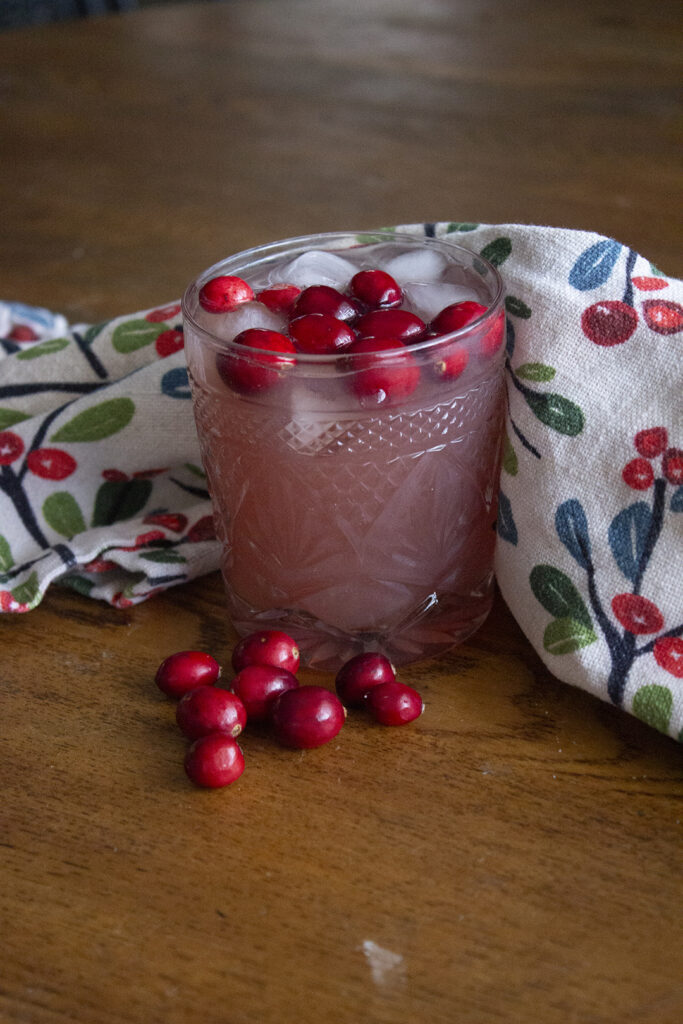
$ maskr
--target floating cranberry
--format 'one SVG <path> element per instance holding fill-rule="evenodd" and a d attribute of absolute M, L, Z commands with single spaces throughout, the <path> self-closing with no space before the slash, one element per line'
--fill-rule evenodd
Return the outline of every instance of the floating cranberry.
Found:
<path fill-rule="evenodd" d="M 656 427 L 643 430 L 637 433 L 634 438 L 634 444 L 636 449 L 640 455 L 646 458 L 655 458 L 663 453 L 666 448 L 668 441 L 668 436 L 666 428 L 662 427 Z"/>
<path fill-rule="evenodd" d="M 8 335 L 8 339 L 18 343 L 31 342 L 38 340 L 39 334 L 28 325 L 16 324 L 12 326 L 12 327 Z"/>
<path fill-rule="evenodd" d="M 232 658 L 232 664 L 234 671 L 240 673 L 247 665 L 266 665 L 285 669 L 293 674 L 297 672 L 300 662 L 300 654 L 298 646 L 291 636 L 280 630 L 262 630 L 249 635 L 240 640 L 234 648 Z"/>
<path fill-rule="evenodd" d="M 683 483 L 683 449 L 671 447 L 664 452 L 662 463 L 663 473 L 668 482 L 676 486 Z"/>
<path fill-rule="evenodd" d="M 439 356 L 434 365 L 435 372 L 439 378 L 446 380 L 455 380 L 463 373 L 467 365 L 469 357 L 468 349 L 461 344 L 455 343 L 440 351 Z"/>
<path fill-rule="evenodd" d="M 243 731 L 247 721 L 247 712 L 243 703 L 235 693 L 210 685 L 199 687 L 185 694 L 178 703 L 176 710 L 176 721 L 183 734 L 193 740 L 212 733 L 224 733 L 235 738 Z"/>
<path fill-rule="evenodd" d="M 467 326 L 486 312 L 487 307 L 477 302 L 468 300 L 451 304 L 440 311 L 430 324 L 430 329 L 440 335 L 450 333 Z"/>
<path fill-rule="evenodd" d="M 426 324 L 415 314 L 403 309 L 381 309 L 371 311 L 361 316 L 354 326 L 359 338 L 395 339 L 413 342 L 420 340 L 425 334 Z"/>
<path fill-rule="evenodd" d="M 29 471 L 39 477 L 51 480 L 62 480 L 71 475 L 77 469 L 77 462 L 70 454 L 59 449 L 45 448 L 39 448 L 32 451 L 27 455 L 26 462 Z"/>
<path fill-rule="evenodd" d="M 338 734 L 344 723 L 346 711 L 337 696 L 320 686 L 306 686 L 290 690 L 277 697 L 272 707 L 271 720 L 277 740 L 285 746 L 301 749 L 308 749 L 320 746 L 330 741 Z"/>
<path fill-rule="evenodd" d="M 367 652 L 355 656 L 345 663 L 338 672 L 335 679 L 335 687 L 338 695 L 344 704 L 349 707 L 358 707 L 363 705 L 370 690 L 381 683 L 395 681 L 395 671 L 389 659 L 377 652 Z"/>
<path fill-rule="evenodd" d="M 623 593 L 615 596 L 612 601 L 612 609 L 617 619 L 628 632 L 638 635 L 655 633 L 660 631 L 664 625 L 664 619 L 660 611 L 654 603 L 641 595 Z"/>
<path fill-rule="evenodd" d="M 303 290 L 297 298 L 292 308 L 291 314 L 292 318 L 314 313 L 327 314 L 345 322 L 353 321 L 359 314 L 360 308 L 357 302 L 332 287 L 325 285 L 314 285 Z"/>
<path fill-rule="evenodd" d="M 187 517 L 181 513 L 154 513 L 146 516 L 142 521 L 146 524 L 161 526 L 173 532 L 180 533 L 184 531 L 187 525 Z"/>
<path fill-rule="evenodd" d="M 383 725 L 396 726 L 406 724 L 418 718 L 424 710 L 424 705 L 420 695 L 414 688 L 399 682 L 395 681 L 383 683 L 371 689 L 367 699 L 368 705 L 376 720 Z"/>
<path fill-rule="evenodd" d="M 220 733 L 214 733 L 197 739 L 187 751 L 184 764 L 188 778 L 196 785 L 207 788 L 219 788 L 232 784 L 244 773 L 244 759 L 241 749 L 233 737 Z"/>
<path fill-rule="evenodd" d="M 355 340 L 355 334 L 344 322 L 327 314 L 305 314 L 290 321 L 289 332 L 299 350 L 308 354 L 333 354 L 348 348 Z"/>
<path fill-rule="evenodd" d="M 199 651 L 190 650 L 175 653 L 164 660 L 158 668 L 155 678 L 155 682 L 162 691 L 169 696 L 177 698 L 201 686 L 212 685 L 216 682 L 220 675 L 221 670 L 219 664 L 209 654 Z"/>
<path fill-rule="evenodd" d="M 627 463 L 622 472 L 622 478 L 628 486 L 636 490 L 647 490 L 654 482 L 654 473 L 651 464 L 647 459 L 641 458 L 636 458 Z"/>
<path fill-rule="evenodd" d="M 245 302 L 250 301 L 255 297 L 253 291 L 248 283 L 238 277 L 226 275 L 221 275 L 207 281 L 201 289 L 198 296 L 200 305 L 207 311 L 213 313 L 223 313 L 232 311 Z"/>
<path fill-rule="evenodd" d="M 170 329 L 161 333 L 157 338 L 155 344 L 155 349 L 160 358 L 165 358 L 175 353 L 183 348 L 184 344 L 184 336 L 182 330 Z"/>
<path fill-rule="evenodd" d="M 301 289 L 293 285 L 289 285 L 283 284 L 264 289 L 256 294 L 256 300 L 260 302 L 273 312 L 288 315 L 291 311 L 295 301 L 301 292 Z"/>
<path fill-rule="evenodd" d="M 386 272 L 378 269 L 359 271 L 351 280 L 350 287 L 353 295 L 365 305 L 373 309 L 399 306 L 403 298 L 402 290 L 392 276 Z"/>
<path fill-rule="evenodd" d="M 485 356 L 491 356 L 500 350 L 505 340 L 505 315 L 501 312 L 496 318 L 493 324 L 485 333 L 481 339 L 480 344 L 480 351 Z"/>
<path fill-rule="evenodd" d="M 581 318 L 581 326 L 585 335 L 594 343 L 603 346 L 611 346 L 623 343 L 630 338 L 635 331 L 638 323 L 638 315 L 634 309 L 623 302 L 615 300 L 607 300 L 593 304 L 584 311 Z"/>
<path fill-rule="evenodd" d="M 419 366 L 407 346 L 397 339 L 379 338 L 366 338 L 355 342 L 348 351 L 349 357 L 348 367 L 351 371 L 348 381 L 351 388 L 365 407 L 377 406 L 402 400 L 410 395 L 415 389 L 419 381 L 420 373 Z"/>
<path fill-rule="evenodd" d="M 281 333 L 261 328 L 250 328 L 238 334 L 234 339 L 234 343 L 252 351 L 248 353 L 226 352 L 219 353 L 216 358 L 216 366 L 221 377 L 233 390 L 246 394 L 253 394 L 267 390 L 279 382 L 286 370 L 295 363 L 295 349 L 291 340 Z"/>
<path fill-rule="evenodd" d="M 173 303 L 166 306 L 150 311 L 145 315 L 145 319 L 149 322 L 155 323 L 164 322 L 168 322 L 178 315 L 181 309 L 181 303 Z"/>
<path fill-rule="evenodd" d="M 249 720 L 262 720 L 267 718 L 273 702 L 280 694 L 299 686 L 296 676 L 286 669 L 270 665 L 251 664 L 244 667 L 233 679 L 231 685 L 232 690 L 240 699 L 246 709 Z"/>
<path fill-rule="evenodd" d="M 670 636 L 659 638 L 654 645 L 653 652 L 655 659 L 660 666 L 668 672 L 678 678 L 683 678 L 683 639 L 679 637 Z"/>
<path fill-rule="evenodd" d="M 680 332 L 683 328 L 683 306 L 676 302 L 662 299 L 651 299 L 643 302 L 643 316 L 649 328 L 659 334 L 668 335 Z"/>
<path fill-rule="evenodd" d="M 0 465 L 9 465 L 22 455 L 24 448 L 24 443 L 21 437 L 12 431 L 2 431 L 0 434 Z"/>

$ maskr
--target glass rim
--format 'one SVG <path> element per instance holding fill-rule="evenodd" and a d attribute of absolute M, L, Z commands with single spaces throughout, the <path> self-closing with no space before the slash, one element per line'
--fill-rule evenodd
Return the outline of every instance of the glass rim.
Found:
<path fill-rule="evenodd" d="M 295 252 L 299 249 L 311 248 L 315 240 L 363 239 L 358 245 L 387 242 L 393 242 L 442 247 L 465 254 L 469 259 L 479 261 L 491 274 L 496 286 L 494 297 L 485 311 L 469 323 L 452 332 L 412 343 L 408 340 L 402 349 L 378 351 L 376 355 L 384 360 L 400 357 L 407 350 L 413 353 L 424 353 L 477 331 L 488 322 L 493 323 L 503 308 L 504 286 L 502 278 L 495 265 L 475 251 L 443 237 L 423 236 L 393 230 L 380 229 L 367 231 L 330 231 L 290 237 L 246 249 L 218 261 L 198 274 L 184 291 L 181 302 L 183 320 L 190 323 L 193 330 L 201 336 L 201 344 L 208 344 L 219 352 L 233 351 L 237 354 L 254 357 L 263 354 L 273 356 L 272 351 L 239 344 L 232 339 L 226 340 L 208 330 L 198 322 L 189 310 L 191 296 L 220 269 L 224 273 L 246 264 L 264 263 L 281 252 Z M 347 364 L 367 358 L 367 354 L 342 351 L 322 354 L 297 352 L 291 355 L 293 365 L 337 365 L 343 361 Z"/>

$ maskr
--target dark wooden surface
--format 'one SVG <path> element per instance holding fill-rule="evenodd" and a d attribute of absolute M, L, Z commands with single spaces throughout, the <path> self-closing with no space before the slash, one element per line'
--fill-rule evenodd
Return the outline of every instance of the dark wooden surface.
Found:
<path fill-rule="evenodd" d="M 453 654 L 409 670 L 428 703 L 424 718 L 405 730 L 380 729 L 355 714 L 331 746 L 303 754 L 278 749 L 263 730 L 244 735 L 247 772 L 228 792 L 201 792 L 185 782 L 172 707 L 152 685 L 157 664 L 172 650 L 199 645 L 228 664 L 232 639 L 216 575 L 123 611 L 53 588 L 38 610 L 0 620 L 2 956 L 0 970 L 0 1020 L 9 1024 L 190 1024 L 362 1024 L 527 1024 L 675 1024 L 683 1015 L 680 908 L 681 767 L 679 747 L 632 718 L 551 679 L 500 600 L 482 631 Z M 545 223 L 596 229 L 633 246 L 671 274 L 681 274 L 679 67 L 681 17 L 675 4 L 517 2 L 239 0 L 226 4 L 156 7 L 121 16 L 0 34 L 0 130 L 3 146 L 0 296 L 38 303 L 88 321 L 171 300 L 202 267 L 245 246 L 304 232 L 433 220 Z"/>

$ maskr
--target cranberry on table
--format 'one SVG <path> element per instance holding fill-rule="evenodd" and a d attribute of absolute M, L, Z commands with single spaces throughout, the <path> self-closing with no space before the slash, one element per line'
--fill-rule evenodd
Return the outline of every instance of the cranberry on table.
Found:
<path fill-rule="evenodd" d="M 294 303 L 291 314 L 292 318 L 315 313 L 327 314 L 345 322 L 353 321 L 359 315 L 360 307 L 356 301 L 328 285 L 313 285 L 303 290 Z"/>
<path fill-rule="evenodd" d="M 196 785 L 207 788 L 220 788 L 235 782 L 244 772 L 244 759 L 241 749 L 233 737 L 220 733 L 213 733 L 197 740 L 190 746 L 185 757 L 184 766 L 189 779 Z"/>
<path fill-rule="evenodd" d="M 322 686 L 305 686 L 289 690 L 278 697 L 274 702 L 271 713 L 271 722 L 277 739 L 282 745 L 298 749 L 311 749 L 325 744 L 333 739 L 342 728 L 345 718 L 345 711 L 340 699 Z"/>
<path fill-rule="evenodd" d="M 223 381 L 235 391 L 246 394 L 253 394 L 267 390 L 279 383 L 287 369 L 295 363 L 295 348 L 290 338 L 278 332 L 260 328 L 250 328 L 238 334 L 234 339 L 234 343 L 252 351 L 242 353 L 234 351 L 219 353 L 216 358 L 216 366 Z"/>
<path fill-rule="evenodd" d="M 401 309 L 380 309 L 370 311 L 359 318 L 354 327 L 359 337 L 364 338 L 385 338 L 414 342 L 422 339 L 426 331 L 426 326 L 423 320 L 415 314 L 407 310 Z"/>
<path fill-rule="evenodd" d="M 171 655 L 162 662 L 157 671 L 155 681 L 161 691 L 169 696 L 179 698 L 191 691 L 201 686 L 212 686 L 220 676 L 221 668 L 217 661 L 207 653 L 191 650 L 178 652 Z"/>
<path fill-rule="evenodd" d="M 424 705 L 420 695 L 414 688 L 396 681 L 383 683 L 371 689 L 368 695 L 367 703 L 377 722 L 384 725 L 395 726 L 406 724 L 418 718 L 424 709 Z"/>
<path fill-rule="evenodd" d="M 370 690 L 381 683 L 395 681 L 395 670 L 388 658 L 378 652 L 367 652 L 355 656 L 345 663 L 338 672 L 335 679 L 335 687 L 338 695 L 343 703 L 349 707 L 359 707 L 363 705 Z"/>
<path fill-rule="evenodd" d="M 199 291 L 198 301 L 204 310 L 213 313 L 221 313 L 233 311 L 244 302 L 250 301 L 255 297 L 250 285 L 238 276 L 220 275 L 206 282 Z"/>
<path fill-rule="evenodd" d="M 292 637 L 280 630 L 261 630 L 247 636 L 240 640 L 233 650 L 232 661 L 233 670 L 238 673 L 247 666 L 255 664 L 273 666 L 285 669 L 294 674 L 298 671 L 300 660 L 300 654 L 298 646 Z"/>
<path fill-rule="evenodd" d="M 333 354 L 348 348 L 355 340 L 356 336 L 351 328 L 342 321 L 328 314 L 318 314 L 304 314 L 290 321 L 289 332 L 299 350 L 308 354 Z"/>
<path fill-rule="evenodd" d="M 288 690 L 296 688 L 300 685 L 295 675 L 286 669 L 270 665 L 251 664 L 244 667 L 232 680 L 231 687 L 234 693 L 242 702 L 249 720 L 262 720 L 268 717 L 270 709 L 275 699 Z"/>
<path fill-rule="evenodd" d="M 211 685 L 199 687 L 185 694 L 177 705 L 176 712 L 176 721 L 183 734 L 193 740 L 214 732 L 227 734 L 235 738 L 242 732 L 247 722 L 247 712 L 243 703 L 235 693 Z"/>
<path fill-rule="evenodd" d="M 398 339 L 382 338 L 366 338 L 356 341 L 347 351 L 349 358 L 348 368 L 350 372 L 348 379 L 349 386 L 365 407 L 377 406 L 402 400 L 412 394 L 419 382 L 420 374 L 419 365 L 406 345 Z"/>
<path fill-rule="evenodd" d="M 351 281 L 350 288 L 354 296 L 367 306 L 373 308 L 388 308 L 400 305 L 403 299 L 402 290 L 392 276 L 386 272 L 378 269 L 362 270 L 354 275 Z"/>

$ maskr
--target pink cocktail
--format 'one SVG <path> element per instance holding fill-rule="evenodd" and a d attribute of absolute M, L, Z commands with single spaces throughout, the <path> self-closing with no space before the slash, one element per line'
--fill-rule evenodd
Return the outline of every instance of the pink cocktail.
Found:
<path fill-rule="evenodd" d="M 396 665 L 438 653 L 463 640 L 483 623 L 492 603 L 496 505 L 503 412 L 504 322 L 501 281 L 495 269 L 480 257 L 446 241 L 380 232 L 371 235 L 329 234 L 291 240 L 242 253 L 210 268 L 187 290 L 183 304 L 187 355 L 197 428 L 223 554 L 222 567 L 231 619 L 240 634 L 260 628 L 280 628 L 295 636 L 308 663 L 332 670 L 360 650 L 382 650 Z M 205 285 L 226 279 L 245 281 L 255 298 L 240 293 L 233 308 L 199 301 Z M 320 313 L 307 289 L 322 285 L 347 301 L 330 313 Z M 357 278 L 358 272 L 380 270 L 397 284 L 401 299 L 372 296 L 378 275 Z M 341 328 L 312 317 L 331 316 Z"/>

